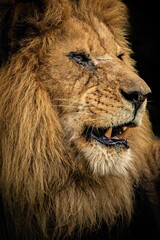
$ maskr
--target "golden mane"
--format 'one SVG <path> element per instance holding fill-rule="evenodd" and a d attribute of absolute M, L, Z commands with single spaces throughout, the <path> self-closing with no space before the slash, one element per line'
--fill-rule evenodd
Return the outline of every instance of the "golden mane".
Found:
<path fill-rule="evenodd" d="M 8 45 L 7 62 L 2 64 L 0 71 L 0 133 L 1 137 L 0 150 L 0 189 L 4 204 L 9 215 L 12 216 L 18 229 L 19 239 L 47 239 L 48 235 L 56 239 L 65 236 L 71 236 L 75 230 L 80 233 L 85 229 L 92 229 L 100 225 L 103 220 L 111 227 L 118 218 L 130 220 L 133 209 L 134 195 L 134 189 L 142 179 L 151 177 L 151 169 L 155 168 L 154 160 L 149 158 L 151 150 L 153 136 L 147 112 L 145 114 L 142 126 L 139 130 L 131 130 L 130 139 L 133 161 L 126 175 L 118 175 L 98 176 L 91 174 L 85 164 L 76 164 L 81 161 L 76 156 L 76 151 L 71 151 L 64 138 L 64 130 L 60 120 L 59 108 L 53 102 L 53 97 L 44 83 L 50 78 L 52 63 L 49 59 L 50 51 L 54 51 L 53 41 L 59 41 L 59 33 L 67 20 L 72 16 L 90 26 L 94 16 L 106 25 L 114 35 L 117 42 L 121 44 L 129 56 L 131 51 L 125 38 L 128 26 L 126 6 L 119 0 L 93 0 L 69 1 L 44 0 L 40 5 L 40 1 L 30 1 L 26 3 L 22 1 L 16 1 L 12 9 L 10 23 L 7 30 Z M 8 1 L 3 1 L 3 6 L 10 6 Z M 133 65 L 133 61 L 128 58 L 128 63 Z"/>

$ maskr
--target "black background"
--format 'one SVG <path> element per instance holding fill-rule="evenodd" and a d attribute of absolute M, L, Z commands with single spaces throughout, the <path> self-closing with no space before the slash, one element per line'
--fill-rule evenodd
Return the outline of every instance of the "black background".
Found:
<path fill-rule="evenodd" d="M 148 101 L 148 109 L 150 113 L 150 117 L 155 135 L 160 137 L 160 64 L 159 60 L 160 52 L 160 22 L 159 20 L 160 16 L 159 5 L 159 1 L 154 0 L 150 1 L 146 0 L 147 1 L 137 0 L 124 0 L 128 7 L 130 19 L 129 20 L 131 26 L 130 39 L 131 45 L 134 52 L 133 58 L 137 61 L 136 69 L 138 70 L 140 76 L 147 82 L 151 89 L 152 93 Z"/>

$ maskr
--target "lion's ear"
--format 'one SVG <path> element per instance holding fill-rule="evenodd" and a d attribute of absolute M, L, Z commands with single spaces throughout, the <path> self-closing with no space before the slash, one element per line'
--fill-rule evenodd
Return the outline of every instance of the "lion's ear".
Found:
<path fill-rule="evenodd" d="M 70 15 L 70 6 L 67 0 L 32 0 L 28 1 L 20 0 L 0 0 L 0 60 L 1 64 L 7 60 L 8 56 L 19 49 L 22 41 L 26 38 L 34 36 L 43 34 L 51 29 L 58 28 Z"/>

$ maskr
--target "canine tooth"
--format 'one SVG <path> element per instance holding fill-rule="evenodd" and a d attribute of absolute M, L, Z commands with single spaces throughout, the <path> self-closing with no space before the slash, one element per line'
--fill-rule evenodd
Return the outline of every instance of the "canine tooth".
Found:
<path fill-rule="evenodd" d="M 127 130 L 129 128 L 126 126 L 123 127 L 123 132 Z"/>
<path fill-rule="evenodd" d="M 107 138 L 111 138 L 112 132 L 112 128 L 110 127 L 105 134 L 105 135 Z"/>
<path fill-rule="evenodd" d="M 129 127 L 125 128 L 125 130 L 121 133 L 115 136 L 118 138 L 122 139 L 126 139 L 127 135 L 128 131 L 129 133 L 129 128 L 127 128 Z"/>

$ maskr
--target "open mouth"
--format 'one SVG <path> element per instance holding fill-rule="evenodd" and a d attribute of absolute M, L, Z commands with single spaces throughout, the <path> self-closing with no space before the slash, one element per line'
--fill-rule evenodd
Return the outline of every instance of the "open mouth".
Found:
<path fill-rule="evenodd" d="M 87 140 L 92 139 L 93 139 L 106 146 L 114 146 L 119 145 L 128 149 L 129 147 L 129 145 L 126 136 L 129 129 L 130 124 L 121 125 L 113 127 L 105 128 L 97 128 L 92 126 L 86 127 L 83 133 L 83 134 Z"/>

